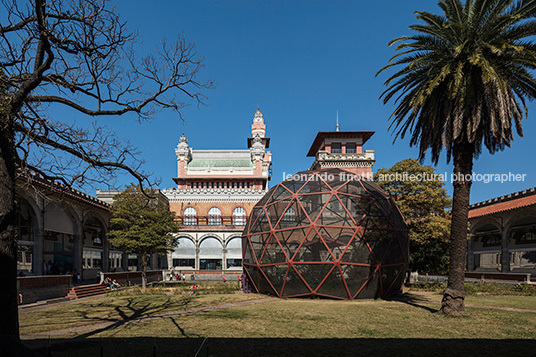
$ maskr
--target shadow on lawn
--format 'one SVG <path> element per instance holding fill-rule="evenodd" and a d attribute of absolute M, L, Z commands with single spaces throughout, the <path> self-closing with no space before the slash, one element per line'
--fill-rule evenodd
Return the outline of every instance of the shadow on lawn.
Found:
<path fill-rule="evenodd" d="M 536 340 L 511 339 L 507 340 L 485 339 L 379 339 L 366 338 L 346 339 L 245 338 L 177 338 L 127 338 L 117 339 L 109 338 L 103 339 L 65 340 L 51 346 L 50 356 L 100 356 L 102 348 L 103 356 L 154 356 L 156 351 L 156 356 L 195 356 L 199 350 L 198 356 L 349 356 L 364 355 L 397 356 L 451 356 L 456 353 L 466 356 L 497 355 L 528 355 L 533 353 L 536 348 Z M 45 356 L 49 355 L 46 339 L 23 342 Z"/>
<path fill-rule="evenodd" d="M 434 313 L 438 312 L 440 310 L 426 305 L 428 303 L 437 303 L 426 299 L 420 296 L 409 293 L 402 293 L 404 294 L 399 294 L 394 297 L 383 299 L 389 301 L 395 301 L 407 304 L 411 306 L 415 307 Z"/>

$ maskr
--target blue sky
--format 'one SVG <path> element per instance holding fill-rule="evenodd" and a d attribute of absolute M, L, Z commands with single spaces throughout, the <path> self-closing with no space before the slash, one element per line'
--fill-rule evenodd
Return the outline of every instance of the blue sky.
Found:
<path fill-rule="evenodd" d="M 313 161 L 306 154 L 317 132 L 323 130 L 334 130 L 336 114 L 338 109 L 341 130 L 372 130 L 376 132 L 364 148 L 377 150 L 374 170 L 383 167 L 390 167 L 398 161 L 417 156 L 417 149 L 409 147 L 409 139 L 399 140 L 393 145 L 393 137 L 388 131 L 388 119 L 394 108 L 392 104 L 384 105 L 379 100 L 386 74 L 375 77 L 376 72 L 396 53 L 387 44 L 390 39 L 411 34 L 408 25 L 417 23 L 414 10 L 440 12 L 435 1 L 387 0 L 335 1 L 147 1 L 118 1 L 117 8 L 130 31 L 139 30 L 144 51 L 149 51 L 164 37 L 171 39 L 178 33 L 184 33 L 188 40 L 195 43 L 206 64 L 202 77 L 212 79 L 218 86 L 207 93 L 207 106 L 192 106 L 184 110 L 185 122 L 180 121 L 172 112 L 160 112 L 152 122 L 139 125 L 135 121 L 121 120 L 114 127 L 141 150 L 147 163 L 145 168 L 162 179 L 161 188 L 174 187 L 172 177 L 176 176 L 175 148 L 182 133 L 186 134 L 191 146 L 198 149 L 246 149 L 254 112 L 258 105 L 263 112 L 273 155 L 272 185 L 282 180 L 283 174 L 308 169 Z M 474 182 L 471 196 L 471 203 L 536 186 L 536 169 L 531 158 L 535 154 L 536 140 L 536 105 L 529 103 L 529 120 L 524 121 L 525 138 L 516 138 L 511 148 L 494 156 L 484 152 L 474 165 L 476 173 L 507 173 L 526 174 L 525 182 L 486 183 Z M 450 174 L 452 170 L 444 155 L 436 168 L 438 172 Z M 451 195 L 452 189 L 449 182 L 446 187 Z M 132 179 L 125 177 L 122 182 L 127 183 Z"/>

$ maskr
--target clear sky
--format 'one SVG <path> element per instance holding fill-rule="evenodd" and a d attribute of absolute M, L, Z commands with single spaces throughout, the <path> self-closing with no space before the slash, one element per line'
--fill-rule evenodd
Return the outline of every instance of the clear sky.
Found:
<path fill-rule="evenodd" d="M 393 145 L 393 136 L 388 131 L 388 119 L 394 108 L 393 104 L 383 105 L 379 99 L 387 74 L 374 76 L 396 52 L 386 44 L 393 38 L 411 34 L 407 26 L 418 22 L 414 10 L 439 12 L 436 1 L 394 0 L 327 1 L 157 1 L 126 0 L 117 2 L 117 8 L 130 30 L 139 30 L 147 52 L 163 37 L 171 39 L 178 33 L 184 33 L 188 40 L 196 43 L 199 53 L 205 57 L 204 76 L 216 81 L 217 88 L 208 92 L 207 106 L 191 107 L 184 110 L 185 122 L 180 121 L 172 112 L 160 112 L 153 122 L 140 125 L 132 121 L 120 120 L 115 128 L 141 150 L 147 163 L 146 169 L 162 179 L 161 188 L 174 187 L 172 177 L 176 176 L 176 162 L 174 150 L 182 133 L 187 135 L 191 147 L 199 149 L 246 149 L 254 112 L 258 105 L 263 112 L 273 155 L 272 186 L 282 180 L 283 174 L 308 169 L 313 161 L 306 154 L 317 132 L 323 130 L 335 130 L 335 118 L 338 110 L 341 130 L 372 130 L 377 133 L 365 144 L 365 149 L 376 149 L 376 162 L 373 169 L 388 167 L 403 159 L 417 157 L 417 149 L 409 147 L 409 139 L 399 140 Z M 536 186 L 536 170 L 533 159 L 536 152 L 536 105 L 529 103 L 529 118 L 524 122 L 525 138 L 516 138 L 511 148 L 494 156 L 484 152 L 474 165 L 476 173 L 507 173 L 526 174 L 525 182 L 473 183 L 471 203 Z M 436 169 L 451 176 L 452 166 L 447 164 L 445 154 Z M 450 181 L 446 188 L 452 193 Z"/>

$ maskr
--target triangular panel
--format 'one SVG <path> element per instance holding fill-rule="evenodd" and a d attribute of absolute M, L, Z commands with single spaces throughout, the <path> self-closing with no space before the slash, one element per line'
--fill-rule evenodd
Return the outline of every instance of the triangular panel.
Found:
<path fill-rule="evenodd" d="M 300 277 L 292 267 L 290 267 L 287 274 L 282 296 L 289 296 L 305 294 L 311 293 L 311 292 L 304 283 Z"/>
<path fill-rule="evenodd" d="M 325 264 L 295 264 L 294 266 L 296 270 L 297 270 L 313 291 L 316 290 L 319 285 L 324 279 L 330 271 L 334 266 L 330 263 Z"/>
<path fill-rule="evenodd" d="M 265 265 L 263 264 L 268 264 L 283 263 L 287 261 L 286 257 L 276 239 L 272 236 L 270 240 L 266 245 L 265 251 L 261 259 L 260 264 Z"/>
<path fill-rule="evenodd" d="M 341 265 L 341 270 L 347 286 L 350 292 L 350 296 L 354 296 L 360 291 L 366 295 L 371 298 L 375 297 L 375 292 L 370 297 L 370 287 L 365 288 L 365 284 L 374 283 L 373 279 L 372 279 L 375 272 L 376 266 L 371 266 Z"/>
<path fill-rule="evenodd" d="M 319 287 L 317 292 L 320 294 L 343 299 L 348 299 L 349 297 L 348 293 L 344 284 L 340 270 L 336 266 L 329 275 L 327 279 L 323 282 L 321 286 Z"/>
<path fill-rule="evenodd" d="M 273 265 L 269 266 L 264 266 L 260 268 L 268 278 L 271 284 L 276 290 L 277 294 L 280 295 L 287 274 L 288 266 L 286 265 Z"/>

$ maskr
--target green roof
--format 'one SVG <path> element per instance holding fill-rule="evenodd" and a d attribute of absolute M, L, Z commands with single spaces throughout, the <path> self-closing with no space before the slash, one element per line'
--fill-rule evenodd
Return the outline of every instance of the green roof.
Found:
<path fill-rule="evenodd" d="M 232 160 L 224 160 L 210 159 L 206 160 L 202 159 L 194 159 L 188 163 L 188 167 L 253 167 L 251 160 L 240 159 Z"/>

